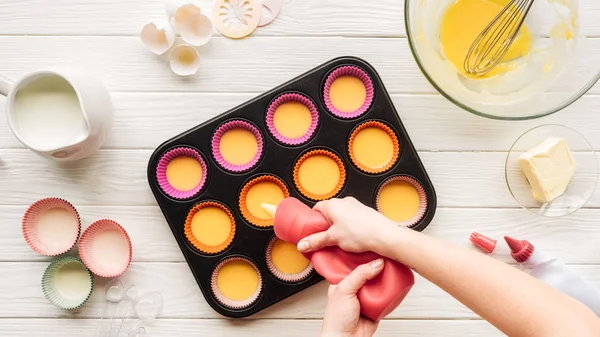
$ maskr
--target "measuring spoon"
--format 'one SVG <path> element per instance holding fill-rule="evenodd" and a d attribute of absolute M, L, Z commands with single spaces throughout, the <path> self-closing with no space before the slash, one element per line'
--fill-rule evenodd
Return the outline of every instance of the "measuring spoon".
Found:
<path fill-rule="evenodd" d="M 151 292 L 140 297 L 134 306 L 134 311 L 138 318 L 140 319 L 129 332 L 128 337 L 144 337 L 146 330 L 145 325 L 149 324 L 158 317 L 163 305 L 163 298 L 161 292 Z"/>
<path fill-rule="evenodd" d="M 125 289 L 123 284 L 120 279 L 113 279 L 106 285 L 105 296 L 106 302 L 103 315 L 97 328 L 94 334 L 95 337 L 98 336 L 98 337 L 103 336 L 103 329 L 106 322 L 109 308 L 113 303 L 115 307 L 111 316 L 111 323 L 116 310 L 116 305 L 123 299 L 125 293 Z"/>
<path fill-rule="evenodd" d="M 117 329 L 116 328 L 116 332 L 115 336 L 118 337 L 123 325 L 125 320 L 129 318 L 129 313 L 131 312 L 137 301 L 138 295 L 138 291 L 136 286 L 134 285 L 133 285 L 128 288 L 127 289 L 124 296 L 125 296 L 125 300 L 129 302 L 126 310 L 122 317 Z M 111 326 L 110 335 L 112 335 L 112 323 Z"/>

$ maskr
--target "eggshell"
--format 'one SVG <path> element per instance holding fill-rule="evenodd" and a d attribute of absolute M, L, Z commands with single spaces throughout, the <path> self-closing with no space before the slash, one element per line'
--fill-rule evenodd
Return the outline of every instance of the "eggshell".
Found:
<path fill-rule="evenodd" d="M 211 20 L 206 16 L 202 14 L 198 13 L 194 13 L 189 16 L 186 21 L 178 26 L 181 37 L 185 42 L 191 45 L 195 46 L 199 46 L 203 45 L 207 43 L 211 40 L 213 33 L 213 26 Z"/>
<path fill-rule="evenodd" d="M 186 44 L 181 44 L 173 49 L 170 55 L 170 67 L 174 73 L 180 76 L 187 76 L 194 75 L 198 71 L 200 63 L 199 55 L 197 51 L 193 46 Z"/>
<path fill-rule="evenodd" d="M 174 43 L 175 39 L 175 34 L 173 29 L 167 22 L 161 21 L 153 21 L 143 26 L 140 36 L 142 41 L 142 42 L 149 50 L 158 55 L 164 54 L 168 50 L 169 50 Z"/>

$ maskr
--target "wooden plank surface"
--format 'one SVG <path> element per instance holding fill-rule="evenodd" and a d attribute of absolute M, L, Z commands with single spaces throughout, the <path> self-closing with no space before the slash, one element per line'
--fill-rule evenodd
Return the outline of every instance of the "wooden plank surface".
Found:
<path fill-rule="evenodd" d="M 166 60 L 147 51 L 137 37 L 91 36 L 0 36 L 0 57 L 3 61 L 0 65 L 0 72 L 14 80 L 29 72 L 50 67 L 62 67 L 76 65 L 99 78 L 113 92 L 154 92 L 261 93 L 285 82 L 333 58 L 350 55 L 363 58 L 376 68 L 389 92 L 394 93 L 434 93 L 435 89 L 429 83 L 416 65 L 406 39 L 398 38 L 284 37 L 255 37 L 251 39 L 233 40 L 221 37 L 213 39 L 208 45 L 200 49 L 200 67 L 198 75 L 183 79 L 172 73 Z M 600 38 L 589 39 L 589 47 L 584 58 L 579 59 L 575 71 L 582 76 L 589 76 L 592 69 L 597 72 L 600 66 L 591 55 L 600 54 Z M 592 92 L 598 92 L 597 86 Z"/>
<path fill-rule="evenodd" d="M 142 26 L 151 20 L 162 18 L 164 11 L 164 2 L 160 0 L 135 0 L 124 2 L 116 0 L 90 0 L 83 3 L 78 0 L 65 0 L 54 2 L 49 6 L 47 0 L 28 0 L 19 2 L 9 1 L 0 2 L 0 22 L 5 23 L 1 34 L 20 35 L 26 34 L 35 35 L 94 35 L 137 36 Z M 348 36 L 391 37 L 406 36 L 404 18 L 404 1 L 376 1 L 367 3 L 356 0 L 337 2 L 317 0 L 288 0 L 282 12 L 273 24 L 257 30 L 252 36 Z M 581 15 L 580 24 L 587 35 L 600 35 L 600 24 L 597 19 L 600 14 L 600 9 L 595 0 L 579 0 L 579 6 Z M 195 1 L 205 14 L 212 15 L 212 1 L 208 0 Z"/>
<path fill-rule="evenodd" d="M 0 319 L 0 336 L 91 336 L 101 314 L 104 280 L 100 280 L 89 304 L 74 312 L 59 311 L 47 302 L 40 291 L 40 278 L 50 260 L 31 251 L 21 236 L 20 220 L 27 206 L 39 198 L 54 196 L 66 198 L 77 206 L 85 226 L 100 218 L 111 218 L 122 224 L 130 234 L 134 245 L 134 262 L 123 278 L 126 284 L 137 284 L 142 292 L 161 291 L 166 301 L 161 317 L 148 331 L 149 336 L 263 336 L 318 336 L 326 300 L 327 283 L 321 283 L 276 305 L 249 319 L 234 321 L 220 317 L 206 303 L 145 181 L 148 156 L 160 143 L 334 57 L 350 54 L 367 59 L 379 72 L 437 190 L 439 205 L 436 217 L 425 233 L 471 248 L 468 237 L 474 229 L 499 239 L 506 234 L 529 239 L 551 254 L 561 257 L 594 285 L 600 286 L 600 196 L 596 194 L 586 208 L 567 218 L 541 218 L 522 210 L 509 194 L 504 177 L 504 163 L 508 149 L 520 134 L 540 124 L 563 124 L 584 133 L 595 150 L 600 150 L 600 135 L 597 131 L 600 107 L 600 85 L 596 85 L 589 94 L 565 110 L 544 119 L 517 123 L 486 120 L 465 112 L 441 97 L 418 70 L 406 38 L 403 1 L 349 1 L 292 0 L 273 24 L 259 30 L 248 39 L 233 41 L 216 34 L 209 45 L 201 49 L 201 68 L 198 75 L 184 80 L 172 74 L 163 58 L 152 55 L 139 42 L 138 33 L 143 24 L 164 14 L 163 0 L 60 0 L 0 0 L 0 73 L 14 80 L 35 69 L 76 65 L 99 77 L 111 92 L 115 110 L 115 124 L 103 149 L 88 159 L 69 165 L 54 165 L 28 151 L 12 136 L 4 118 L 0 118 Z M 432 284 L 418 276 L 417 284 L 402 306 L 380 325 L 378 336 L 501 336 L 498 331 Z M 580 0 L 582 31 L 590 37 L 590 55 L 600 55 L 600 1 Z M 507 247 L 500 242 L 494 258 L 510 263 Z M 592 57 L 578 66 L 588 69 L 600 69 L 600 64 Z M 203 12 L 210 15 L 212 0 L 199 0 Z M 3 116 L 5 99 L 0 96 L 0 112 Z"/>
<path fill-rule="evenodd" d="M 393 94 L 392 100 L 414 144 L 419 151 L 451 151 L 455 152 L 468 151 L 507 151 L 518 137 L 526 131 L 541 124 L 561 124 L 576 129 L 590 141 L 596 151 L 600 150 L 600 135 L 595 124 L 589 122 L 589 113 L 600 111 L 600 96 L 588 95 L 563 111 L 543 119 L 520 122 L 493 121 L 469 114 L 449 102 L 440 95 L 427 95 Z M 256 94 L 192 93 L 114 93 L 112 96 L 115 109 L 115 118 L 113 127 L 103 148 L 108 149 L 154 149 L 166 140 L 253 98 Z M 0 144 L 3 149 L 19 149 L 23 147 L 10 131 L 5 118 L 0 118 Z M 4 114 L 4 105 L 0 96 L 0 114 Z"/>
<path fill-rule="evenodd" d="M 320 330 L 321 320 L 245 320 L 241 321 L 221 320 L 161 319 L 148 327 L 148 334 L 154 336 L 183 336 L 216 337 L 232 336 L 232 331 L 241 331 L 240 336 L 257 337 L 270 336 L 275 330 L 280 337 L 317 336 Z M 503 336 L 486 322 L 474 320 L 461 321 L 417 320 L 392 320 L 382 322 L 376 336 L 381 337 L 394 337 L 401 336 L 406 337 L 429 336 L 463 337 L 498 336 Z M 8 335 L 12 336 L 27 337 L 35 335 L 42 329 L 47 337 L 76 337 L 92 335 L 98 321 L 85 319 L 70 320 L 66 319 L 47 320 L 41 319 L 0 319 L 0 323 Z"/>
<path fill-rule="evenodd" d="M 45 318 L 58 317 L 97 318 L 102 315 L 104 295 L 102 289 L 107 280 L 98 280 L 99 291 L 95 291 L 89 303 L 74 313 L 69 313 L 54 307 L 44 299 L 40 285 L 40 278 L 48 263 L 39 262 L 1 262 L 0 267 L 3 277 L 0 283 L 0 297 L 13 299 L 0 304 L 0 317 L 11 318 L 41 317 Z M 134 263 L 126 274 L 121 278 L 126 285 L 136 284 L 141 294 L 160 290 L 164 299 L 164 305 L 161 314 L 162 318 L 218 319 L 222 317 L 209 307 L 185 263 Z M 401 306 L 390 315 L 389 319 L 477 319 L 476 315 L 434 285 L 417 276 L 415 285 Z M 326 302 L 327 286 L 326 282 L 322 282 L 275 305 L 253 316 L 252 319 L 265 318 L 318 319 L 322 318 Z M 595 286 L 600 286 L 600 266 L 595 265 L 572 265 L 574 270 Z"/>

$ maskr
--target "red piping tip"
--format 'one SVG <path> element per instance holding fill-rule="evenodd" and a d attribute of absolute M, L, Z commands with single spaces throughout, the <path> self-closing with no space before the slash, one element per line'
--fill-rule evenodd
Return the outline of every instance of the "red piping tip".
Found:
<path fill-rule="evenodd" d="M 520 240 L 505 236 L 505 240 L 511 250 L 511 255 L 518 263 L 522 263 L 528 260 L 532 255 L 534 250 L 534 246 L 528 241 L 524 240 Z"/>
<path fill-rule="evenodd" d="M 494 250 L 496 246 L 497 242 L 497 240 L 488 237 L 479 233 L 475 232 L 473 232 L 470 237 L 470 241 L 477 247 L 488 254 L 491 254 Z"/>
<path fill-rule="evenodd" d="M 511 252 L 516 253 L 522 250 L 522 249 L 525 245 L 521 240 L 515 239 L 508 236 L 505 236 L 504 238 L 508 245 L 511 250 Z"/>

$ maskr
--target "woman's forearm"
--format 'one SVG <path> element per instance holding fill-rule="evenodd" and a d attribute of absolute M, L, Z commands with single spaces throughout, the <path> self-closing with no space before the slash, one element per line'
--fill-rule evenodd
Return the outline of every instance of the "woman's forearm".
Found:
<path fill-rule="evenodd" d="M 400 228 L 388 228 L 380 233 L 374 251 L 382 255 L 396 260 L 410 267 L 416 272 L 438 286 L 509 336 L 576 336 L 580 337 L 600 335 L 600 319 L 584 305 L 523 272 L 513 267 L 484 255 L 470 251 L 462 247 L 433 238 L 420 233 Z"/>

